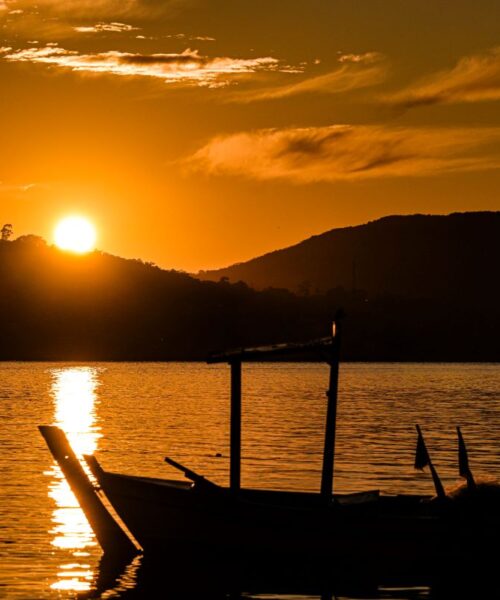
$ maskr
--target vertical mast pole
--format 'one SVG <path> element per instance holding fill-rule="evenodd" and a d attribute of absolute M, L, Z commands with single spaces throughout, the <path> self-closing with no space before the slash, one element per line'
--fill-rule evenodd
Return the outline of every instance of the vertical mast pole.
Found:
<path fill-rule="evenodd" d="M 231 374 L 231 398 L 230 421 L 230 489 L 237 492 L 240 488 L 241 470 L 241 362 L 237 360 L 230 362 Z"/>
<path fill-rule="evenodd" d="M 332 350 L 328 358 L 330 369 L 329 388 L 326 393 L 328 400 L 326 420 L 321 486 L 321 495 L 327 504 L 331 501 L 333 490 L 334 464 L 335 448 L 336 424 L 337 402 L 339 367 L 339 354 L 341 335 L 340 326 L 340 318 L 336 317 L 334 324 L 334 342 Z"/>

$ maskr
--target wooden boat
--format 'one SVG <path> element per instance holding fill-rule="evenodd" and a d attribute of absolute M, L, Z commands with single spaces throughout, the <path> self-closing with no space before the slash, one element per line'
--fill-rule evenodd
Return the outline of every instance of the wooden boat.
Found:
<path fill-rule="evenodd" d="M 93 455 L 85 458 L 97 483 L 91 482 L 61 431 L 54 426 L 40 426 L 41 431 L 76 495 L 105 552 L 137 552 L 131 535 L 146 555 L 170 555 L 196 557 L 238 557 L 266 564 L 277 557 L 286 564 L 338 560 L 367 560 L 394 561 L 403 557 L 405 561 L 446 559 L 465 554 L 477 554 L 477 549 L 497 540 L 500 533 L 499 489 L 478 485 L 456 501 L 448 497 L 437 487 L 438 496 L 405 495 L 385 496 L 374 490 L 351 494 L 333 494 L 334 459 L 340 336 L 337 323 L 332 336 L 304 344 L 292 344 L 235 351 L 211 357 L 210 363 L 228 362 L 231 371 L 230 486 L 222 487 L 170 459 L 165 460 L 185 473 L 187 481 L 151 478 L 114 473 L 104 470 Z M 325 360 L 330 367 L 322 475 L 319 494 L 242 489 L 240 483 L 241 443 L 241 370 L 243 362 L 281 359 L 290 355 Z M 114 517 L 103 501 L 103 495 L 119 518 Z M 424 443 L 419 430 L 419 444 Z"/>

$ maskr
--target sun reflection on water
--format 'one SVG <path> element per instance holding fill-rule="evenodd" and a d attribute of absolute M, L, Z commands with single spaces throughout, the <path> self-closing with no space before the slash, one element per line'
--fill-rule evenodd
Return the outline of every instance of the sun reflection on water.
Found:
<path fill-rule="evenodd" d="M 50 473 L 49 495 L 57 504 L 53 512 L 52 545 L 59 549 L 68 551 L 67 558 L 69 562 L 61 565 L 57 581 L 51 585 L 52 589 L 71 591 L 84 591 L 90 589 L 94 574 L 87 564 L 74 559 L 89 557 L 89 549 L 96 545 L 95 537 L 73 493 L 58 466 L 54 465 Z M 95 409 L 97 402 L 98 375 L 100 370 L 92 367 L 65 367 L 52 370 L 53 379 L 51 389 L 55 405 L 55 413 L 54 424 L 58 426 L 65 432 L 72 447 L 77 455 L 95 453 L 100 434 L 96 424 Z"/>

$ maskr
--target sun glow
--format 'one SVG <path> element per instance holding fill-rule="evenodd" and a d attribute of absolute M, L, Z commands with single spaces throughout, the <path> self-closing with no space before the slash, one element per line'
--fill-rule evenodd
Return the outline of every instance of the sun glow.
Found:
<path fill-rule="evenodd" d="M 64 218 L 57 223 L 54 233 L 54 239 L 56 246 L 63 250 L 74 252 L 80 254 L 92 251 L 95 246 L 97 234 L 94 226 L 88 219 L 77 216 L 72 216 Z"/>

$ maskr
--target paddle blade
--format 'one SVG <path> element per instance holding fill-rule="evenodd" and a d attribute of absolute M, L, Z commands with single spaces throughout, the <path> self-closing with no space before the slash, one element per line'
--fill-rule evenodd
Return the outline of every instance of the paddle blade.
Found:
<path fill-rule="evenodd" d="M 468 457 L 467 449 L 461 432 L 460 427 L 457 427 L 458 439 L 458 450 L 459 468 L 459 472 L 460 476 L 466 478 L 470 472 L 469 462 Z"/>
<path fill-rule="evenodd" d="M 418 434 L 416 450 L 415 455 L 415 459 L 414 468 L 422 471 L 425 467 L 430 465 L 430 459 L 425 443 L 420 427 L 417 424 L 416 427 Z"/>
<path fill-rule="evenodd" d="M 476 487 L 475 481 L 470 468 L 467 449 L 461 432 L 460 427 L 457 426 L 458 440 L 458 449 L 459 471 L 459 475 L 467 480 L 467 485 L 470 490 L 474 490 Z"/>

